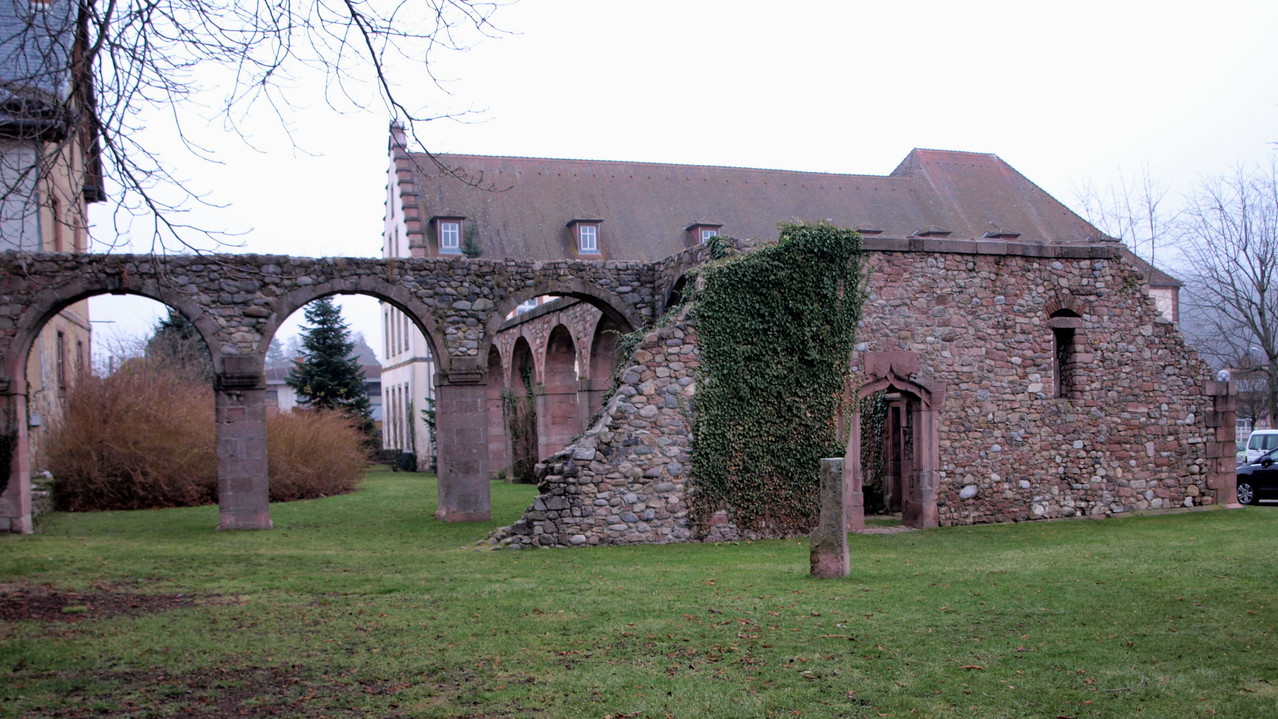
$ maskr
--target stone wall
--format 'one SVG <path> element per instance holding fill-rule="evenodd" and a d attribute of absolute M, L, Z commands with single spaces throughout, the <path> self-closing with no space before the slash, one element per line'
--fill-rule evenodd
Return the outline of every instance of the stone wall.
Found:
<path fill-rule="evenodd" d="M 1210 504 L 1208 444 L 1214 434 L 1205 423 L 1212 401 L 1205 393 L 1209 370 L 1185 344 L 1177 327 L 1161 317 L 1135 269 L 1116 259 L 1010 257 L 974 254 L 875 253 L 871 297 L 860 329 L 858 351 L 910 351 L 919 358 L 920 372 L 947 389 L 939 426 L 939 512 L 942 525 L 997 522 Z M 1052 312 L 1069 308 L 1081 315 L 1076 383 L 1080 398 L 1060 400 L 1054 397 Z M 975 487 L 975 497 L 959 499 L 963 487 Z M 853 354 L 854 373 L 861 368 L 860 352 Z"/>
<path fill-rule="evenodd" d="M 493 534 L 493 541 L 514 547 L 685 542 L 698 540 L 688 516 L 687 483 L 690 472 L 690 405 L 695 389 L 695 374 L 699 366 L 699 353 L 694 333 L 685 316 L 649 332 L 619 373 L 619 383 L 593 425 L 576 441 L 538 465 L 539 495 L 520 521 Z"/>
<path fill-rule="evenodd" d="M 1160 316 L 1138 272 L 1115 256 L 1091 257 L 1086 251 L 1060 252 L 1048 258 L 971 250 L 942 252 L 871 252 L 871 289 L 852 362 L 854 385 L 869 385 L 864 359 L 868 353 L 903 352 L 918 358 L 918 372 L 946 396 L 938 421 L 937 512 L 941 525 L 1018 521 L 1232 502 L 1228 475 L 1223 474 L 1212 447 L 1223 443 L 1213 422 L 1213 397 L 1208 395 L 1208 369 L 1185 344 L 1177 327 Z M 497 532 L 492 540 L 511 547 L 649 543 L 728 539 L 738 535 L 722 515 L 704 534 L 689 521 L 687 491 L 690 479 L 690 407 L 700 357 L 693 326 L 685 316 L 645 335 L 598 421 L 578 440 L 540 465 L 540 495 L 518 523 Z M 1073 399 L 1055 397 L 1052 315 L 1062 309 L 1078 314 Z"/>

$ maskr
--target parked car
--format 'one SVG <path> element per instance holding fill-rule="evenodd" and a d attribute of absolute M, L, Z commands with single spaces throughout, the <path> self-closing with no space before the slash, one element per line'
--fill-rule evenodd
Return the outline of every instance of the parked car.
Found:
<path fill-rule="evenodd" d="M 1246 450 L 1246 461 L 1250 463 L 1254 462 L 1262 455 L 1274 449 L 1278 449 L 1278 429 L 1252 431 L 1248 439 Z"/>
<path fill-rule="evenodd" d="M 1243 504 L 1256 504 L 1261 497 L 1273 497 L 1278 496 L 1278 448 L 1261 456 L 1254 462 L 1239 466 L 1236 471 L 1236 484 L 1238 501 Z"/>

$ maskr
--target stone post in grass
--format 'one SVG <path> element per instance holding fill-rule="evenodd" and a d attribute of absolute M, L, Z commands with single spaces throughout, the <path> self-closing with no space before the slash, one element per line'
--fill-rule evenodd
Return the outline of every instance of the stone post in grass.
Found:
<path fill-rule="evenodd" d="M 850 572 L 845 514 L 843 472 L 844 458 L 825 458 L 820 460 L 820 513 L 818 525 L 810 536 L 810 571 L 812 576 L 818 578 L 835 578 L 847 576 Z"/>

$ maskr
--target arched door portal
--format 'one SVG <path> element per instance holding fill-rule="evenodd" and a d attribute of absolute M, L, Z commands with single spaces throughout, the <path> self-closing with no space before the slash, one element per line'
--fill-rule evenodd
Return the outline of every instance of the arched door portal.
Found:
<path fill-rule="evenodd" d="M 937 526 L 939 521 L 937 505 L 937 475 L 938 455 L 937 422 L 943 391 L 918 376 L 918 358 L 911 353 L 866 353 L 866 375 L 871 378 L 857 393 L 859 411 L 854 412 L 845 459 L 845 486 L 848 530 L 858 532 L 864 529 L 868 489 L 872 508 L 901 513 L 903 526 L 919 528 Z M 868 476 L 874 477 L 873 487 L 867 487 Z"/>

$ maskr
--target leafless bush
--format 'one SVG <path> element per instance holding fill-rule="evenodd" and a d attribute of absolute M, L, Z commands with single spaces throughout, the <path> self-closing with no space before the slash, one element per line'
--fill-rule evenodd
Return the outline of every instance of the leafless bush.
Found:
<path fill-rule="evenodd" d="M 117 372 L 105 377 L 85 376 L 68 392 L 64 417 L 52 431 L 48 444 L 49 462 L 56 478 L 55 493 L 59 509 L 70 511 L 124 510 L 202 505 L 217 502 L 217 470 L 213 395 L 210 387 L 191 381 L 189 373 L 157 361 L 139 358 L 128 360 Z M 268 445 L 271 501 L 288 501 L 352 492 L 366 463 L 359 432 L 338 413 L 304 411 L 293 413 L 273 413 L 268 416 Z"/>
<path fill-rule="evenodd" d="M 132 359 L 109 377 L 83 376 L 67 395 L 63 419 L 54 427 L 48 445 L 50 464 L 57 478 L 56 497 L 59 508 L 67 511 L 116 510 L 200 505 L 216 501 L 216 461 L 214 451 L 214 409 L 211 389 L 193 384 L 176 371 L 143 359 Z"/>
<path fill-rule="evenodd" d="M 291 412 L 271 412 L 267 422 L 268 446 L 268 465 L 271 501 L 288 501 L 328 496 L 353 491 L 367 463 L 363 445 L 364 435 L 340 411 L 299 410 Z"/>

